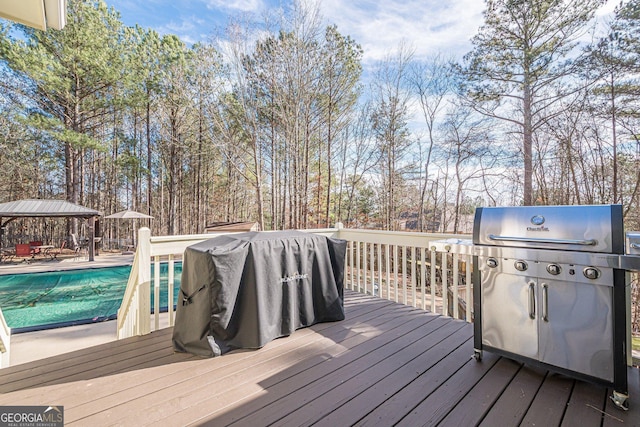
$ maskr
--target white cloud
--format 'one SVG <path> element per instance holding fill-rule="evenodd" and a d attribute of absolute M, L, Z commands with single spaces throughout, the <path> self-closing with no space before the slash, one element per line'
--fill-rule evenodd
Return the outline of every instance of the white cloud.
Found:
<path fill-rule="evenodd" d="M 458 0 L 454 1 L 428 0 L 349 1 L 345 0 L 324 0 L 321 4 L 321 9 L 326 21 L 337 24 L 339 32 L 349 35 L 364 48 L 364 62 L 380 60 L 396 49 L 403 41 L 415 50 L 416 57 L 422 57 L 439 53 L 461 57 L 471 48 L 470 39 L 477 31 L 483 21 L 484 2 L 477 0 Z"/>
<path fill-rule="evenodd" d="M 257 12 L 263 10 L 265 6 L 263 0 L 207 0 L 207 8 L 212 9 L 225 10 L 229 11 L 252 12 Z"/>
<path fill-rule="evenodd" d="M 201 32 L 206 23 L 204 19 L 194 16 L 176 16 L 175 19 L 154 28 L 159 34 L 175 34 L 182 41 L 188 45 L 190 45 L 203 40 L 206 35 Z"/>

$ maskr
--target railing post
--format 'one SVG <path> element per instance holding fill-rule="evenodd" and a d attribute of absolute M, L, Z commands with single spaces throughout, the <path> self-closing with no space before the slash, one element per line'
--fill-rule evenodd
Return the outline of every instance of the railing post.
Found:
<path fill-rule="evenodd" d="M 136 335 L 145 335 L 150 333 L 151 319 L 150 294 L 151 268 L 151 234 L 150 229 L 146 227 L 141 227 L 138 232 L 138 246 L 140 267 L 138 273 L 138 315 L 136 331 Z"/>

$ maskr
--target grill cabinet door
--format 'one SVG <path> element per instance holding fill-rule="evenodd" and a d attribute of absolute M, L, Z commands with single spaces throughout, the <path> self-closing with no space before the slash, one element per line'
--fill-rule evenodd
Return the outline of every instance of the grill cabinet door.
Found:
<path fill-rule="evenodd" d="M 482 322 L 482 344 L 516 354 L 532 358 L 538 358 L 537 306 L 535 298 L 531 300 L 535 293 L 536 277 L 522 274 L 515 275 L 514 260 L 499 259 L 497 267 L 492 268 L 487 266 L 486 258 L 479 257 L 479 268 L 481 272 Z"/>
<path fill-rule="evenodd" d="M 556 281 L 540 278 L 538 295 L 541 311 L 539 316 L 540 352 L 540 360 L 546 363 L 609 381 L 613 382 L 613 303 L 612 299 L 613 287 L 572 281 Z"/>

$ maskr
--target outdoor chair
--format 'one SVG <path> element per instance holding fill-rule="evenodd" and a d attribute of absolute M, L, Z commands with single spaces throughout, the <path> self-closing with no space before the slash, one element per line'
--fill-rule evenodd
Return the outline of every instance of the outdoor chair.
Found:
<path fill-rule="evenodd" d="M 66 240 L 62 240 L 62 242 L 59 248 L 55 248 L 50 250 L 48 254 L 51 258 L 51 260 L 57 259 L 58 255 L 63 253 L 63 251 L 65 248 L 67 243 Z"/>
<path fill-rule="evenodd" d="M 42 241 L 30 241 L 29 244 L 33 256 L 40 254 L 41 250 L 40 248 L 34 248 L 36 247 L 44 245 Z"/>
<path fill-rule="evenodd" d="M 73 247 L 74 252 L 78 253 L 80 251 L 81 247 L 78 241 L 77 235 L 73 233 L 69 236 L 71 236 Z"/>
<path fill-rule="evenodd" d="M 71 236 L 72 241 L 73 245 L 73 251 L 75 252 L 75 256 L 76 260 L 79 257 L 80 253 L 84 251 L 87 248 L 86 245 L 81 245 L 76 234 L 72 233 Z"/>
<path fill-rule="evenodd" d="M 10 261 L 15 257 L 15 249 L 2 249 L 0 253 L 0 260 L 1 262 Z"/>

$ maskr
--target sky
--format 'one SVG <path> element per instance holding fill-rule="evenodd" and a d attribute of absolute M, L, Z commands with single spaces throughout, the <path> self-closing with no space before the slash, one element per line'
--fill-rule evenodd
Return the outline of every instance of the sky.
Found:
<path fill-rule="evenodd" d="M 483 23 L 484 0 L 305 0 L 318 2 L 326 24 L 336 24 L 341 34 L 350 36 L 365 49 L 363 60 L 365 64 L 385 59 L 388 55 L 394 53 L 402 42 L 414 52 L 414 58 L 424 58 L 439 54 L 458 60 L 473 48 L 470 41 Z M 121 13 L 122 22 L 130 26 L 137 24 L 155 30 L 161 34 L 174 34 L 188 44 L 211 40 L 212 36 L 223 29 L 229 18 L 245 14 L 253 14 L 259 19 L 267 10 L 290 5 L 292 0 L 104 0 Z M 598 13 L 600 17 L 608 16 L 620 0 L 608 0 Z"/>
<path fill-rule="evenodd" d="M 471 49 L 470 40 L 482 23 L 483 0 L 319 0 L 321 14 L 327 24 L 336 24 L 341 34 L 350 36 L 363 47 L 365 63 L 383 59 L 395 51 L 402 42 L 415 51 L 415 56 L 424 57 L 441 53 L 459 58 Z M 122 21 L 131 26 L 136 24 L 154 29 L 161 34 L 175 34 L 188 44 L 209 40 L 216 30 L 223 28 L 229 17 L 252 12 L 259 17 L 267 10 L 291 3 L 285 0 L 149 0 L 144 1 L 120 0 L 106 0 L 107 4 L 120 12 Z"/>

